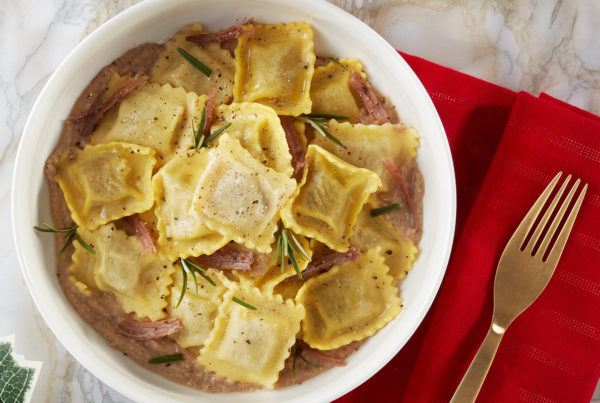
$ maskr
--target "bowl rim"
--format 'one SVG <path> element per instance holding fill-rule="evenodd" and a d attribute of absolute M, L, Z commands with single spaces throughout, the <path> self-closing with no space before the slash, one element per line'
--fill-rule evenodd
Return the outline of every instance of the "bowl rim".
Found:
<path fill-rule="evenodd" d="M 156 390 L 143 393 L 138 389 L 128 389 L 121 385 L 120 373 L 111 374 L 105 365 L 94 361 L 94 357 L 86 355 L 85 344 L 73 344 L 69 337 L 69 331 L 62 329 L 59 322 L 55 321 L 56 313 L 52 311 L 52 306 L 39 299 L 35 282 L 30 269 L 31 264 L 23 234 L 31 228 L 20 225 L 23 221 L 19 209 L 22 201 L 28 197 L 25 186 L 20 186 L 22 174 L 18 168 L 27 163 L 26 159 L 28 146 L 39 133 L 33 129 L 35 117 L 44 103 L 48 103 L 48 94 L 61 87 L 60 73 L 71 64 L 89 47 L 102 40 L 103 35 L 134 16 L 156 7 L 173 7 L 190 2 L 192 0 L 176 0 L 167 5 L 161 0 L 146 0 L 124 10 L 99 26 L 76 46 L 59 65 L 44 86 L 36 100 L 27 119 L 18 147 L 12 179 L 11 209 L 13 233 L 18 260 L 30 294 L 44 320 L 61 343 L 84 367 L 105 383 L 119 392 L 130 398 L 152 400 L 156 398 Z M 382 45 L 395 54 L 395 61 L 413 81 L 419 92 L 425 96 L 424 101 L 433 112 L 434 123 L 437 131 L 443 135 L 443 144 L 446 160 L 440 162 L 447 174 L 446 204 L 447 210 L 440 230 L 444 235 L 445 247 L 438 257 L 439 267 L 435 280 L 428 285 L 428 297 L 413 316 L 415 317 L 398 349 L 386 353 L 377 365 L 371 365 L 351 382 L 341 381 L 344 386 L 323 391 L 318 399 L 332 400 L 349 392 L 367 380 L 389 362 L 412 336 L 430 308 L 442 282 L 449 259 L 453 241 L 456 213 L 456 187 L 454 171 L 450 149 L 443 126 L 431 99 L 417 76 L 395 49 L 370 27 L 343 10 L 324 0 L 302 0 L 303 4 L 311 9 L 324 7 L 333 13 L 340 15 L 358 25 Z M 287 0 L 261 0 L 264 2 L 282 4 Z M 132 364 L 143 371 L 147 370 L 130 360 Z M 198 397 L 204 396 L 198 390 Z M 308 397 L 303 394 L 302 399 Z"/>

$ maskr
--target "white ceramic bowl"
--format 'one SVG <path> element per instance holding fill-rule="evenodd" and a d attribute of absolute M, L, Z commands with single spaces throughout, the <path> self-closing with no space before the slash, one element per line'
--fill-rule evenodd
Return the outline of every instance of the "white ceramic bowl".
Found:
<path fill-rule="evenodd" d="M 125 395 L 139 401 L 181 402 L 194 401 L 226 402 L 239 399 L 247 402 L 330 401 L 352 390 L 382 368 L 404 345 L 419 325 L 432 303 L 444 274 L 452 244 L 456 205 L 454 175 L 450 152 L 443 128 L 432 102 L 417 77 L 391 46 L 365 24 L 327 2 L 316 0 L 255 0 L 251 2 L 242 0 L 149 0 L 128 9 L 106 23 L 82 41 L 59 67 L 46 84 L 29 117 L 19 147 L 13 181 L 12 207 L 13 211 L 13 228 L 19 260 L 30 292 L 46 322 L 68 351 L 98 378 Z M 79 317 L 66 300 L 57 280 L 51 237 L 40 235 L 33 231 L 33 226 L 50 220 L 47 186 L 43 174 L 44 161 L 54 148 L 64 120 L 81 91 L 100 69 L 128 49 L 145 42 L 165 40 L 186 24 L 198 20 L 210 30 L 221 29 L 244 17 L 255 17 L 257 21 L 268 23 L 303 20 L 312 24 L 315 30 L 316 53 L 341 57 L 355 57 L 363 61 L 373 85 L 392 99 L 404 123 L 419 130 L 422 136 L 418 162 L 425 179 L 424 228 L 420 256 L 402 287 L 404 306 L 402 313 L 349 358 L 347 366 L 335 368 L 300 385 L 275 391 L 260 391 L 247 394 L 207 394 L 178 385 L 140 367 L 111 347 Z"/>

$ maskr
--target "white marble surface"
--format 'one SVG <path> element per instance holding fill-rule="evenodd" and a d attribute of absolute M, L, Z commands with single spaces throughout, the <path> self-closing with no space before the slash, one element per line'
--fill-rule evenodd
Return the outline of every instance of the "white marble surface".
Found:
<path fill-rule="evenodd" d="M 515 0 L 510 2 L 499 0 L 478 1 L 406 0 L 332 0 L 335 4 L 349 11 L 369 24 L 396 48 L 515 90 L 524 90 L 537 94 L 543 92 L 600 115 L 600 3 L 596 0 Z M 3 298 L 0 325 L 0 336 L 15 333 L 17 337 L 16 347 L 27 359 L 44 361 L 44 365 L 32 401 L 68 402 L 125 402 L 130 401 L 102 383 L 77 363 L 56 340 L 40 316 L 27 290 L 18 265 L 10 225 L 10 203 L 11 179 L 18 141 L 27 116 L 37 96 L 50 75 L 76 44 L 99 25 L 122 10 L 138 2 L 133 0 L 0 0 L 0 46 L 2 57 L 0 64 L 0 222 L 4 222 L 5 230 L 0 232 L 0 294 Z M 600 403 L 600 388 L 592 400 Z"/>

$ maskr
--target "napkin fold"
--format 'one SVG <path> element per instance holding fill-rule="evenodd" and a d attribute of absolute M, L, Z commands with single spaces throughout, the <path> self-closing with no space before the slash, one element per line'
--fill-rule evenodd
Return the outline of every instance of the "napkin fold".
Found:
<path fill-rule="evenodd" d="M 338 401 L 349 403 L 369 400 L 385 402 L 436 402 L 450 399 L 484 338 L 491 321 L 493 301 L 493 285 L 497 262 L 509 238 L 538 196 L 558 171 L 573 174 L 589 184 L 588 191 L 557 269 L 548 286 L 532 306 L 516 319 L 506 332 L 478 398 L 482 402 L 554 401 L 589 402 L 600 374 L 600 118 L 544 94 L 539 97 L 514 92 L 413 56 L 402 54 L 421 80 L 436 106 L 446 131 L 454 161 L 457 185 L 457 221 L 454 247 L 445 277 L 433 306 L 414 336 L 392 361 L 370 380 Z"/>

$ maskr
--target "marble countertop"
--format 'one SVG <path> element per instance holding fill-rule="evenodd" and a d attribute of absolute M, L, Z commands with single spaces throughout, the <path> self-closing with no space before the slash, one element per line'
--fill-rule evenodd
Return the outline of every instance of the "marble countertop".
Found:
<path fill-rule="evenodd" d="M 535 1 L 529 0 L 500 1 L 430 0 L 331 0 L 336 4 L 369 24 L 396 48 L 517 91 L 529 91 L 535 95 L 544 92 L 600 116 L 600 2 L 593 0 L 566 1 L 562 0 Z M 32 401 L 68 402 L 130 402 L 126 398 L 105 385 L 86 370 L 60 345 L 40 316 L 27 290 L 19 268 L 10 226 L 11 178 L 19 139 L 28 114 L 45 83 L 57 66 L 80 41 L 102 23 L 140 0 L 3 0 L 0 4 L 0 46 L 3 56 L 0 65 L 0 221 L 5 223 L 5 230 L 0 233 L 0 294 L 3 298 L 0 326 L 0 336 L 16 333 L 16 350 L 30 360 L 44 361 L 44 365 Z M 592 401 L 600 403 L 600 389 L 596 390 Z"/>

